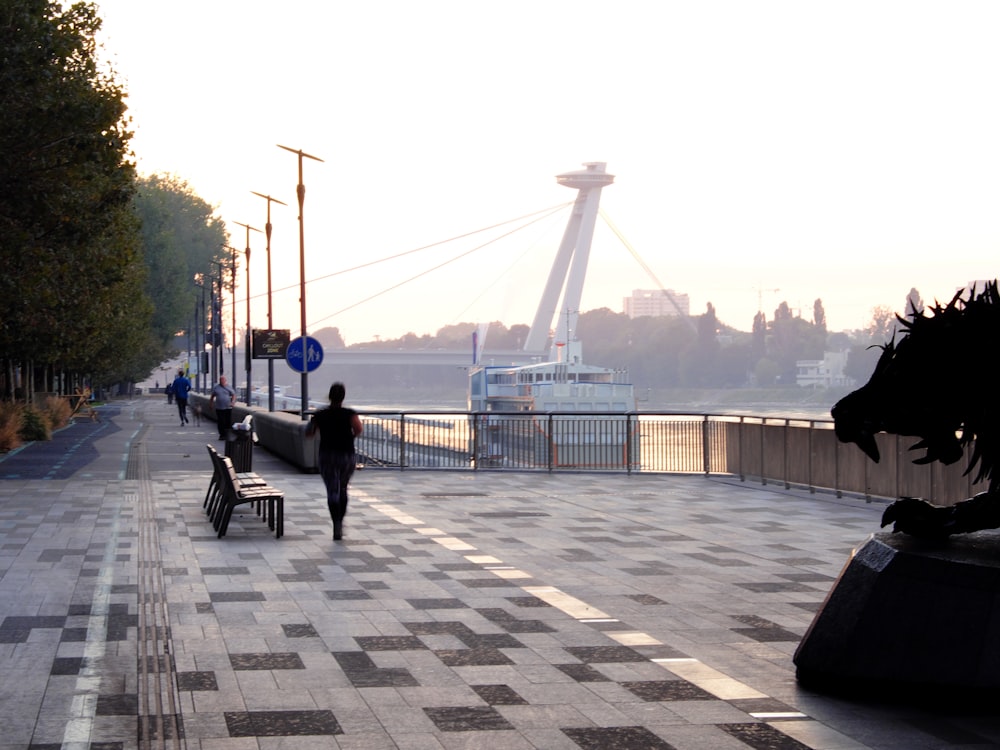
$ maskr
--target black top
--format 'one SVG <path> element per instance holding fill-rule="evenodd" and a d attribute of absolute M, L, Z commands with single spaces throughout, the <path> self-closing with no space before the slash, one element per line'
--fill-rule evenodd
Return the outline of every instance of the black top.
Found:
<path fill-rule="evenodd" d="M 320 431 L 320 443 L 319 450 L 323 452 L 342 452 L 355 453 L 352 419 L 356 414 L 355 410 L 349 408 L 332 406 L 321 410 L 314 414 L 311 420 L 311 425 Z"/>

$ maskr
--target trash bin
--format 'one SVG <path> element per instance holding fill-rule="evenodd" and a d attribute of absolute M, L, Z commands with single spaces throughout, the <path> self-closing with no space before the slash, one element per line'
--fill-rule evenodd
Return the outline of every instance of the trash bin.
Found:
<path fill-rule="evenodd" d="M 225 456 L 230 458 L 236 472 L 252 472 L 253 436 L 249 421 L 233 425 L 225 444 Z"/>

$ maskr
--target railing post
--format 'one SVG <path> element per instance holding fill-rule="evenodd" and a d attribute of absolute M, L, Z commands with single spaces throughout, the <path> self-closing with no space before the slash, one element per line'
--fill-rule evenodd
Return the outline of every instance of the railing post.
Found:
<path fill-rule="evenodd" d="M 707 477 L 711 472 L 710 444 L 708 428 L 709 424 L 707 413 L 702 420 L 702 439 L 703 465 L 704 473 Z"/>
<path fill-rule="evenodd" d="M 738 466 L 740 481 L 744 482 L 746 478 L 743 462 L 744 456 L 743 445 L 745 422 L 745 416 L 740 416 L 738 424 Z"/>
<path fill-rule="evenodd" d="M 406 425 L 405 412 L 400 412 L 399 443 L 399 464 L 401 472 L 405 466 Z"/>
<path fill-rule="evenodd" d="M 815 420 L 810 420 L 809 425 L 807 447 L 808 454 L 807 473 L 807 479 L 810 493 L 815 495 L 815 488 L 813 478 L 813 442 L 815 426 Z"/>
<path fill-rule="evenodd" d="M 760 428 L 759 451 L 760 449 L 760 470 L 761 484 L 766 486 L 767 482 L 765 468 L 765 434 L 767 421 L 766 417 L 761 419 Z"/>
<path fill-rule="evenodd" d="M 790 421 L 787 417 L 784 422 L 783 433 L 783 472 L 784 488 L 789 490 L 791 485 L 789 479 L 789 466 L 788 449 Z"/>
<path fill-rule="evenodd" d="M 626 413 L 625 428 L 626 428 L 625 443 L 626 448 L 625 452 L 626 470 L 627 474 L 632 474 L 632 450 L 633 446 L 632 437 L 632 413 Z"/>
<path fill-rule="evenodd" d="M 547 470 L 551 473 L 554 467 L 554 463 L 555 447 L 554 442 L 555 438 L 554 433 L 554 419 L 551 412 L 547 414 L 547 426 L 546 430 L 547 434 Z"/>
<path fill-rule="evenodd" d="M 472 466 L 475 471 L 479 470 L 479 466 L 481 453 L 480 436 L 480 431 L 481 419 L 480 414 L 477 412 L 472 415 Z"/>
<path fill-rule="evenodd" d="M 834 439 L 833 443 L 834 447 L 834 488 L 836 497 L 841 499 L 842 495 L 840 477 L 840 456 L 839 439 Z"/>

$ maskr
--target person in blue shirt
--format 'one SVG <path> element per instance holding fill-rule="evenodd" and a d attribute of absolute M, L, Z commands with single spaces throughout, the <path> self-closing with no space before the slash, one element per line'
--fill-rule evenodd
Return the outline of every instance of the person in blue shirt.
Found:
<path fill-rule="evenodd" d="M 173 395 L 176 401 L 180 420 L 180 426 L 184 426 L 189 423 L 187 415 L 188 394 L 191 389 L 191 382 L 184 374 L 183 369 L 178 369 L 177 374 L 172 384 Z"/>

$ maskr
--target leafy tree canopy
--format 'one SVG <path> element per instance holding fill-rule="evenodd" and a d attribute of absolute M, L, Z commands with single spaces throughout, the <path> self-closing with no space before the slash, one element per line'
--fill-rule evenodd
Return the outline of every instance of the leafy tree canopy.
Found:
<path fill-rule="evenodd" d="M 0 277 L 0 351 L 7 359 L 63 367 L 90 368 L 105 356 L 122 363 L 130 354 L 128 339 L 116 321 L 122 310 L 128 311 L 129 324 L 143 331 L 150 310 L 143 295 L 137 222 L 131 212 L 135 175 L 127 147 L 130 139 L 123 92 L 111 72 L 97 66 L 95 35 L 101 26 L 93 3 L 76 3 L 68 7 L 43 0 L 6 0 L 0 10 L 0 261 L 5 271 Z"/>
<path fill-rule="evenodd" d="M 218 262 L 224 265 L 225 271 L 222 276 L 227 289 L 232 289 L 231 259 L 225 247 L 227 238 L 224 224 L 214 213 L 215 209 L 195 194 L 188 184 L 176 176 L 154 175 L 139 180 L 135 200 L 135 212 L 141 223 L 145 265 L 149 271 L 146 292 L 155 305 L 151 331 L 154 339 L 167 346 L 178 332 L 191 326 L 196 304 L 200 304 L 201 292 L 196 283 L 210 283 L 210 277 L 219 278 Z"/>

